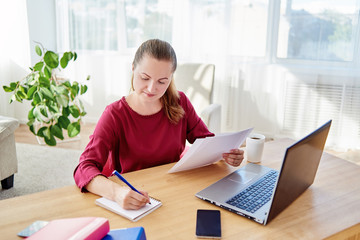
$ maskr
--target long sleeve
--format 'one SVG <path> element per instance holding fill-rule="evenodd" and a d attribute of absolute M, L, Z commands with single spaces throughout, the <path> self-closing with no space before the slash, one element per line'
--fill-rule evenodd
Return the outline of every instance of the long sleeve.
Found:
<path fill-rule="evenodd" d="M 183 92 L 179 92 L 180 96 L 179 102 L 185 112 L 184 116 L 176 125 L 170 122 L 163 109 L 156 114 L 144 116 L 139 114 L 131 109 L 124 98 L 107 106 L 104 112 L 98 122 L 89 143 L 86 147 L 80 158 L 79 163 L 74 172 L 74 178 L 77 185 L 82 191 L 86 191 L 85 186 L 96 176 L 104 173 L 104 168 L 111 171 L 115 169 L 122 173 L 160 165 L 178 161 L 185 147 L 186 139 L 192 144 L 196 138 L 201 138 L 214 136 L 196 113 L 190 102 Z"/>

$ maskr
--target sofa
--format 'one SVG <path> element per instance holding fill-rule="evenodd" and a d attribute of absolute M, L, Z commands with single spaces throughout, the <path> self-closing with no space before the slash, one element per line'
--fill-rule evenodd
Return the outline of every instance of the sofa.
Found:
<path fill-rule="evenodd" d="M 8 117 L 0 116 L 0 176 L 1 184 L 3 189 L 8 189 L 13 187 L 14 181 L 14 174 L 17 173 L 18 167 L 18 163 L 16 153 L 16 149 L 14 131 L 18 128 L 19 124 L 18 120 Z"/>

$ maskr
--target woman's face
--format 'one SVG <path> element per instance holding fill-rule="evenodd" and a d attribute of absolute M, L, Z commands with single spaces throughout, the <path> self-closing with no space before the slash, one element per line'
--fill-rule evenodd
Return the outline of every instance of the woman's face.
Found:
<path fill-rule="evenodd" d="M 154 102 L 159 101 L 166 91 L 171 81 L 173 73 L 172 70 L 172 62 L 170 61 L 157 60 L 155 58 L 144 55 L 144 56 L 134 69 L 133 65 L 133 72 L 134 76 L 133 81 L 133 85 L 135 92 L 140 98 L 140 100 L 147 102 Z"/>

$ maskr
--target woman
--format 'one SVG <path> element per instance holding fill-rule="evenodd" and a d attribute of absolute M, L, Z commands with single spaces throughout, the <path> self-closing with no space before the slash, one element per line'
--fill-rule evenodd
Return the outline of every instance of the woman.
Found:
<path fill-rule="evenodd" d="M 74 172 L 75 182 L 83 192 L 88 191 L 115 201 L 126 209 L 138 209 L 144 206 L 149 200 L 147 192 L 140 190 L 141 194 L 110 180 L 106 177 L 114 168 L 122 173 L 178 161 L 185 147 L 186 140 L 192 143 L 198 138 L 214 136 L 198 116 L 187 97 L 181 92 L 177 91 L 173 82 L 173 75 L 177 66 L 176 54 L 169 43 L 154 38 L 143 43 L 136 52 L 132 67 L 133 74 L 131 82 L 132 90 L 129 95 L 107 106 L 98 122 L 90 141 L 81 156 L 79 163 Z M 243 150 L 233 149 L 228 153 L 223 153 L 223 159 L 232 166 L 239 166 L 243 159 Z"/>

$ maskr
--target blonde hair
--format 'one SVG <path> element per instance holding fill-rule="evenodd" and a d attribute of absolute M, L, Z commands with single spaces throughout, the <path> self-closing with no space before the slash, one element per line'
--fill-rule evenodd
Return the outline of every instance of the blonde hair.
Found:
<path fill-rule="evenodd" d="M 137 50 L 133 62 L 133 68 L 136 68 L 137 64 L 143 59 L 144 55 L 147 55 L 154 58 L 158 60 L 163 60 L 172 62 L 172 73 L 174 73 L 176 69 L 177 65 L 177 60 L 175 52 L 171 45 L 168 42 L 157 39 L 151 39 L 141 44 L 141 46 Z M 164 107 L 165 112 L 167 116 L 171 123 L 177 124 L 184 115 L 185 113 L 179 102 L 180 97 L 178 92 L 172 79 L 169 86 L 164 94 L 160 99 L 160 100 Z M 131 83 L 131 90 L 134 91 L 133 81 L 134 77 L 132 74 Z"/>

